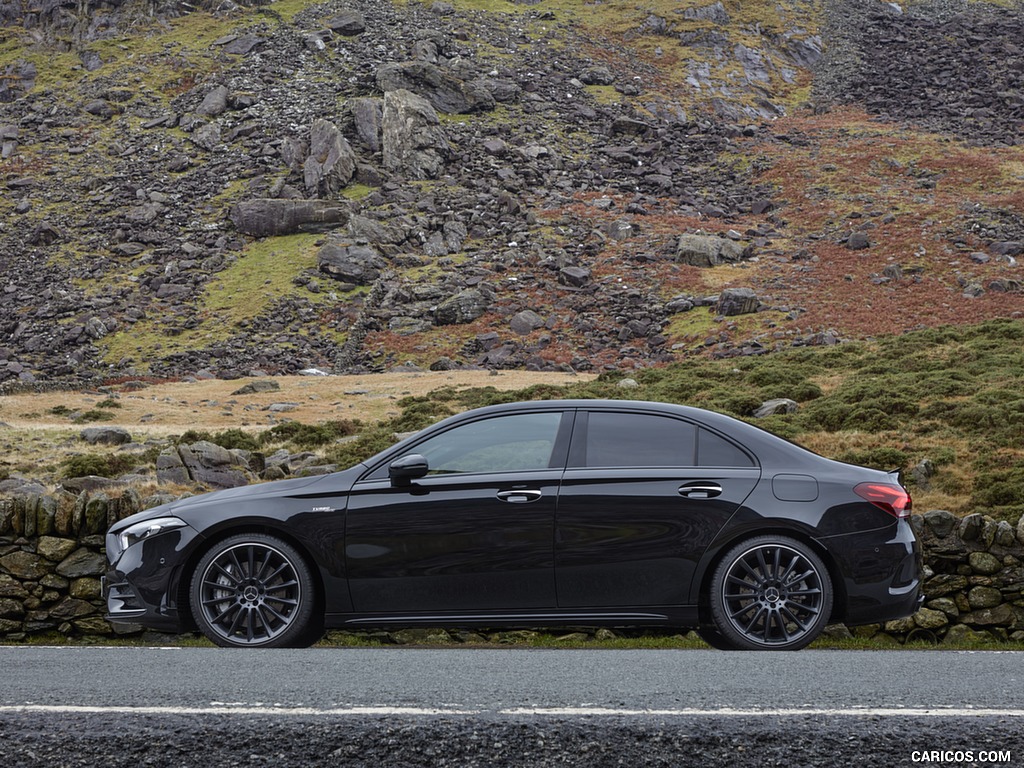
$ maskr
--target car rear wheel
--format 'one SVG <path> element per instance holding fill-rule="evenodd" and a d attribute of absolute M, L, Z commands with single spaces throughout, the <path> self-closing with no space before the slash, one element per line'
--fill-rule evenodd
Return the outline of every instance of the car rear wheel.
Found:
<path fill-rule="evenodd" d="M 275 537 L 256 533 L 235 535 L 219 542 L 207 552 L 196 567 L 190 589 L 192 611 L 200 630 L 215 644 L 225 647 L 301 647 L 316 641 L 315 601 L 315 584 L 309 567 L 295 548 Z"/>
<path fill-rule="evenodd" d="M 716 569 L 711 582 L 710 605 L 714 628 L 727 646 L 747 650 L 797 650 L 811 643 L 822 631 L 828 622 L 833 602 L 832 585 L 828 570 L 819 556 L 803 542 L 784 536 L 761 536 L 741 543 L 728 552 Z"/>

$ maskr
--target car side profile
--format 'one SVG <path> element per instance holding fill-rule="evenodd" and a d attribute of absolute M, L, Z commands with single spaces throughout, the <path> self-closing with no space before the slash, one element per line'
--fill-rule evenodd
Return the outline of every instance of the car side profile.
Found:
<path fill-rule="evenodd" d="M 921 603 L 921 551 L 908 519 L 912 500 L 893 474 L 829 460 L 743 421 L 697 408 L 653 402 L 566 400 L 502 404 L 455 415 L 342 472 L 214 492 L 165 504 L 120 521 L 107 533 L 108 572 L 105 579 L 109 619 L 177 633 L 198 628 L 216 644 L 229 647 L 309 646 L 328 628 L 609 626 L 695 628 L 713 646 L 724 649 L 793 650 L 807 646 L 831 622 L 875 623 L 913 614 Z"/>

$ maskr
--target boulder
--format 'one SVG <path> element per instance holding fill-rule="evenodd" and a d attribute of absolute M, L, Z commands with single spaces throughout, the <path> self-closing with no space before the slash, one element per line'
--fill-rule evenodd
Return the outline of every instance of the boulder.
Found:
<path fill-rule="evenodd" d="M 545 319 L 533 310 L 524 310 L 515 315 L 512 319 L 510 323 L 511 330 L 520 335 L 525 335 L 545 326 Z"/>
<path fill-rule="evenodd" d="M 387 170 L 399 173 L 411 179 L 423 179 L 436 178 L 441 172 L 449 152 L 448 140 L 433 107 L 427 100 L 407 90 L 396 90 L 385 93 L 382 121 L 382 146 L 384 166 Z"/>
<path fill-rule="evenodd" d="M 490 302 L 482 292 L 476 289 L 471 288 L 464 290 L 441 303 L 435 310 L 435 320 L 438 325 L 463 324 L 476 319 L 486 312 Z"/>
<path fill-rule="evenodd" d="M 560 269 L 558 276 L 558 283 L 573 287 L 582 287 L 590 281 L 592 272 L 585 267 L 569 265 Z"/>
<path fill-rule="evenodd" d="M 381 99 L 365 97 L 351 99 L 346 105 L 356 134 L 363 145 L 372 152 L 379 152 L 381 148 L 381 136 L 383 112 L 383 103 Z"/>
<path fill-rule="evenodd" d="M 313 124 L 310 131 L 310 146 L 309 153 L 303 165 L 304 180 L 307 192 L 311 196 L 326 198 L 333 197 L 350 182 L 355 172 L 357 160 L 354 152 L 348 142 L 335 125 L 326 120 L 318 119 Z"/>
<path fill-rule="evenodd" d="M 371 246 L 328 243 L 321 248 L 318 255 L 318 267 L 321 272 L 337 280 L 358 285 L 369 285 L 378 278 L 382 270 L 386 268 L 386 264 L 382 257 Z"/>
<path fill-rule="evenodd" d="M 229 89 L 222 85 L 218 85 L 209 92 L 206 95 L 199 106 L 196 110 L 197 114 L 208 117 L 215 117 L 221 114 L 227 110 L 230 93 Z"/>
<path fill-rule="evenodd" d="M 131 434 L 123 428 L 119 427 L 90 427 L 82 430 L 80 434 L 81 439 L 92 445 L 100 444 L 105 445 L 122 445 L 132 442 Z"/>
<path fill-rule="evenodd" d="M 230 451 L 209 441 L 199 441 L 190 445 L 178 445 L 178 452 L 191 480 L 215 488 L 229 488 L 247 485 L 252 480 L 247 466 Z"/>
<path fill-rule="evenodd" d="M 423 60 L 385 64 L 378 68 L 376 75 L 377 86 L 386 94 L 392 91 L 407 90 L 426 99 L 434 109 L 441 112 L 457 114 L 486 111 L 494 108 L 496 102 L 493 96 L 483 87 L 466 83 L 435 64 Z"/>
<path fill-rule="evenodd" d="M 344 36 L 354 36 L 360 34 L 366 30 L 366 23 L 365 18 L 362 13 L 353 9 L 344 9 L 333 16 L 326 22 L 326 26 L 336 34 Z"/>
<path fill-rule="evenodd" d="M 700 267 L 713 267 L 721 264 L 739 262 L 743 255 L 743 247 L 734 241 L 716 236 L 690 234 L 680 235 L 676 251 L 676 260 L 689 265 Z"/>
<path fill-rule="evenodd" d="M 733 316 L 757 312 L 760 303 L 754 291 L 748 288 L 731 288 L 723 290 L 720 295 L 716 310 L 719 315 Z"/>
<path fill-rule="evenodd" d="M 256 199 L 240 202 L 232 208 L 230 218 L 238 231 L 256 237 L 262 237 L 291 234 L 299 232 L 323 232 L 347 225 L 350 213 L 349 205 L 329 201 L 317 200 L 270 199 Z"/>

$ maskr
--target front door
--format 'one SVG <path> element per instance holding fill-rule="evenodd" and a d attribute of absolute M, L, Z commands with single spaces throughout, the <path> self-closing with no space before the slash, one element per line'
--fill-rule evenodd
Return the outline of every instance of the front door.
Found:
<path fill-rule="evenodd" d="M 411 446 L 407 452 L 427 457 L 430 473 L 407 487 L 393 487 L 387 477 L 387 467 L 378 467 L 352 489 L 347 511 L 345 556 L 354 611 L 361 613 L 463 613 L 477 611 L 552 608 L 555 604 L 552 542 L 554 517 L 564 463 L 555 446 L 567 444 L 569 423 L 562 430 L 563 412 L 551 410 L 489 417 L 457 426 Z"/>

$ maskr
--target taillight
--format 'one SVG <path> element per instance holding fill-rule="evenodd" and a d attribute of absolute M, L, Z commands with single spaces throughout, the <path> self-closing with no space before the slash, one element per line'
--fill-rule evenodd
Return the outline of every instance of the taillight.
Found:
<path fill-rule="evenodd" d="M 853 490 L 859 496 L 897 518 L 904 518 L 910 516 L 912 509 L 912 499 L 905 489 L 898 485 L 892 484 L 865 482 L 857 485 Z"/>

